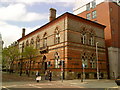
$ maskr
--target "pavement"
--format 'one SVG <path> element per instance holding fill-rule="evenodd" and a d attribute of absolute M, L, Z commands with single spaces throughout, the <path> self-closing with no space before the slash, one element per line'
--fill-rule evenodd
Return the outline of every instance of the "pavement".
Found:
<path fill-rule="evenodd" d="M 51 81 L 46 80 L 45 81 L 43 76 L 42 79 L 38 84 L 35 80 L 35 76 L 32 76 L 28 77 L 24 75 L 25 76 L 20 76 L 17 74 L 13 74 L 3 73 L 2 78 L 2 87 L 3 89 L 1 90 L 13 90 L 15 88 L 50 88 L 48 89 L 53 88 L 70 88 L 68 89 L 73 88 L 79 88 L 84 89 L 82 88 L 89 90 L 120 90 L 120 87 L 118 87 L 114 80 L 102 79 L 99 80 L 95 79 L 85 79 L 82 83 L 80 79 L 68 80 L 63 80 L 63 83 L 62 80 L 56 80 L 49 82 Z"/>

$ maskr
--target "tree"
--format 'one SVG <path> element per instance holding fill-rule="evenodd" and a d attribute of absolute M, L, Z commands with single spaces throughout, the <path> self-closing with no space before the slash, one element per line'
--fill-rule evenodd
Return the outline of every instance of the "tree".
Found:
<path fill-rule="evenodd" d="M 27 70 L 28 74 L 28 76 L 30 76 L 31 66 L 31 62 L 33 58 L 39 54 L 37 49 L 33 49 L 35 48 L 32 46 L 28 46 L 26 47 L 25 47 L 23 52 L 22 55 L 23 57 L 29 60 L 29 69 Z"/>
<path fill-rule="evenodd" d="M 2 60 L 4 67 L 5 65 L 7 70 L 8 68 L 11 74 L 13 71 L 14 66 L 12 65 L 14 65 L 14 61 L 18 59 L 19 59 L 20 54 L 18 48 L 14 46 L 10 46 L 5 48 L 4 48 L 2 52 L 3 59 Z"/>

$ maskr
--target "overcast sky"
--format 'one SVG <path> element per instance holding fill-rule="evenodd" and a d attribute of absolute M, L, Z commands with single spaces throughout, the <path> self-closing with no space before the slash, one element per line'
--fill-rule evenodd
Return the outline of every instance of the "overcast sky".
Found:
<path fill-rule="evenodd" d="M 26 29 L 26 34 L 27 34 L 47 23 L 49 20 L 49 8 L 53 8 L 57 9 L 57 16 L 58 16 L 66 12 L 74 13 L 73 12 L 73 8 L 75 4 L 73 3 L 77 0 L 0 0 L 0 33 L 2 34 L 2 38 L 4 42 L 4 46 L 8 46 L 9 45 L 13 42 L 21 38 L 22 28 L 25 27 Z"/>

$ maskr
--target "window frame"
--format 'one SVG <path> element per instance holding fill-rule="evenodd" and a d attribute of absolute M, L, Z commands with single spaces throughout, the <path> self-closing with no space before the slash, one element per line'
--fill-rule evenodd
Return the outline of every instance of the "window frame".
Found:
<path fill-rule="evenodd" d="M 89 11 L 90 9 L 90 3 L 86 4 L 86 11 Z"/>
<path fill-rule="evenodd" d="M 86 19 L 91 20 L 91 13 L 87 13 L 86 15 Z"/>
<path fill-rule="evenodd" d="M 93 0 L 92 3 L 92 8 L 95 8 L 96 6 L 96 0 Z"/>
<path fill-rule="evenodd" d="M 92 12 L 92 19 L 97 18 L 97 11 L 95 10 L 93 11 Z"/>

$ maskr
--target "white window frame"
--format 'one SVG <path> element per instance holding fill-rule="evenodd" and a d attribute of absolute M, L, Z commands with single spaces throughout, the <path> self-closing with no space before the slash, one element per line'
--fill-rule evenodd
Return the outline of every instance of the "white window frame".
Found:
<path fill-rule="evenodd" d="M 89 11 L 90 9 L 90 3 L 86 4 L 86 10 Z"/>
<path fill-rule="evenodd" d="M 91 13 L 87 13 L 86 16 L 86 17 L 89 21 L 91 18 Z"/>
<path fill-rule="evenodd" d="M 96 1 L 94 1 L 96 0 L 92 1 L 92 8 L 95 8 L 96 6 Z"/>
<path fill-rule="evenodd" d="M 93 11 L 92 12 L 92 19 L 96 18 L 97 16 L 97 11 L 95 10 Z"/>

